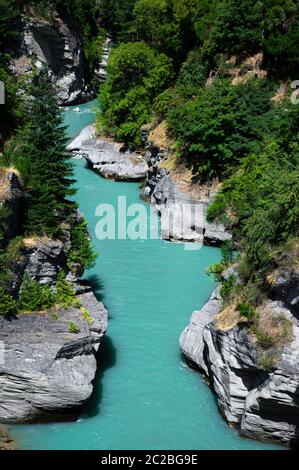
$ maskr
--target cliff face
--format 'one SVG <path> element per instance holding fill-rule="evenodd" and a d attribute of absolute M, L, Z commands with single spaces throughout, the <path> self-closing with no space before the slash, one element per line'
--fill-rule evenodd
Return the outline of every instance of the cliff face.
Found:
<path fill-rule="evenodd" d="M 284 347 L 275 369 L 268 373 L 260 364 L 258 351 L 243 325 L 238 325 L 224 332 L 218 329 L 214 317 L 220 312 L 222 303 L 218 288 L 213 294 L 208 303 L 199 311 L 194 312 L 188 325 L 180 337 L 180 348 L 188 360 L 206 374 L 217 397 L 220 412 L 226 420 L 237 427 L 242 435 L 260 440 L 271 441 L 287 445 L 297 445 L 299 438 L 299 324 L 297 320 L 281 301 L 269 301 L 267 307 L 272 314 L 286 317 L 293 323 L 293 338 L 290 344 Z"/>
<path fill-rule="evenodd" d="M 231 240 L 231 235 L 226 229 L 223 224 L 217 223 L 209 223 L 206 219 L 206 212 L 209 205 L 215 195 L 213 193 L 205 197 L 192 193 L 192 185 L 190 184 L 185 188 L 183 184 L 183 178 L 174 177 L 175 169 L 170 169 L 165 167 L 165 160 L 173 155 L 167 140 L 164 127 L 160 136 L 161 146 L 151 140 L 152 131 L 149 135 L 147 129 L 143 128 L 142 133 L 142 139 L 147 149 L 146 155 L 148 166 L 147 178 L 142 193 L 143 198 L 154 204 L 161 216 L 161 231 L 163 239 L 172 241 L 197 242 L 212 246 L 220 246 L 223 242 Z M 199 185 L 193 185 L 194 188 Z"/>
<path fill-rule="evenodd" d="M 73 418 L 77 416 L 80 408 L 92 393 L 94 379 L 97 367 L 97 363 L 95 355 L 107 326 L 107 312 L 102 304 L 98 302 L 91 292 L 86 292 L 80 298 L 81 306 L 89 311 L 89 318 L 84 317 L 78 308 L 61 309 L 53 314 L 49 313 L 21 315 L 17 318 L 8 320 L 0 317 L 0 342 L 1 346 L 0 365 L 0 422 L 4 423 L 25 422 L 38 422 Z M 80 329 L 79 333 L 70 333 L 69 328 L 69 322 L 75 322 Z"/>
<path fill-rule="evenodd" d="M 48 420 L 72 419 L 77 416 L 80 408 L 91 395 L 93 388 L 93 382 L 97 368 L 96 353 L 107 326 L 107 311 L 95 297 L 88 286 L 77 280 L 83 272 L 83 267 L 77 263 L 72 265 L 72 269 L 68 266 L 67 255 L 72 246 L 71 226 L 65 222 L 60 240 L 54 240 L 47 237 L 37 237 L 25 238 L 21 240 L 9 265 L 10 293 L 17 298 L 25 273 L 33 280 L 51 287 L 55 286 L 60 271 L 67 273 L 66 279 L 72 283 L 79 302 L 78 307 L 53 309 L 48 312 L 28 314 L 21 314 L 17 317 L 7 318 L 0 316 L 0 423 L 37 422 Z M 1 219 L 2 241 L 4 245 L 17 234 L 21 224 L 23 194 L 17 175 L 11 169 L 1 171 L 0 187 L 1 205 L 6 217 Z M 78 210 L 73 215 L 73 223 L 80 223 L 82 216 Z M 72 332 L 74 324 L 78 332 Z"/>
<path fill-rule="evenodd" d="M 2 211 L 1 222 L 0 244 L 5 243 L 16 235 L 17 235 L 20 229 L 22 221 L 22 215 L 24 203 L 24 199 L 19 179 L 15 171 L 11 169 L 0 168 L 0 210 Z"/>
<path fill-rule="evenodd" d="M 58 94 L 59 100 L 62 105 L 75 103 L 86 100 L 90 97 L 86 90 L 85 75 L 86 71 L 82 46 L 82 40 L 81 33 L 71 17 L 66 16 L 62 18 L 55 11 L 51 20 L 43 19 L 34 15 L 32 11 L 25 13 L 22 18 L 21 35 L 21 44 L 20 49 L 11 64 L 11 68 L 14 73 L 18 75 L 26 74 L 31 71 L 33 67 L 41 68 L 43 64 L 47 64 L 52 71 L 57 81 Z"/>

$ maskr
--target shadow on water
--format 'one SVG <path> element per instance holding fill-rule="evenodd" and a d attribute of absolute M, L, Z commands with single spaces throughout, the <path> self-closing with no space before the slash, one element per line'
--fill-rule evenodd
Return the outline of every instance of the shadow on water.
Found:
<path fill-rule="evenodd" d="M 116 365 L 116 359 L 117 357 L 116 350 L 110 337 L 105 335 L 102 342 L 97 355 L 97 371 L 96 376 L 94 382 L 94 388 L 93 393 L 90 399 L 83 412 L 83 416 L 85 419 L 90 418 L 97 416 L 100 412 L 100 404 L 102 399 L 103 393 L 103 378 L 106 371 Z"/>
<path fill-rule="evenodd" d="M 105 335 L 102 340 L 100 347 L 96 355 L 97 365 L 97 372 L 94 381 L 94 386 L 92 395 L 83 410 L 81 418 L 88 419 L 97 416 L 100 412 L 100 405 L 103 394 L 103 380 L 105 372 L 116 365 L 116 357 L 117 355 L 116 350 L 110 337 Z M 98 301 L 103 302 L 104 298 L 104 284 L 98 275 L 94 274 L 89 274 L 80 282 L 84 285 L 91 286 L 92 290 Z M 111 319 L 110 314 L 108 319 Z"/>
<path fill-rule="evenodd" d="M 104 284 L 102 280 L 96 275 L 91 274 L 87 276 L 86 276 L 84 280 L 82 282 L 83 284 L 90 285 L 94 294 L 98 301 L 103 302 L 104 298 Z"/>
<path fill-rule="evenodd" d="M 299 414 L 298 412 L 296 413 L 295 411 L 296 417 L 296 423 L 295 427 L 294 436 L 290 444 L 291 449 L 294 450 L 298 451 L 299 449 Z M 298 407 L 299 405 L 299 387 L 297 387 L 295 392 L 293 400 L 296 406 Z"/>

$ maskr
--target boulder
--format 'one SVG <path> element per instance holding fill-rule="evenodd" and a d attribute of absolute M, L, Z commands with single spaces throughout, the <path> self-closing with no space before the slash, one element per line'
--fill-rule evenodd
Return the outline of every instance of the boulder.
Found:
<path fill-rule="evenodd" d="M 107 327 L 107 311 L 91 292 L 87 292 L 80 297 L 81 304 L 89 313 L 88 317 L 84 316 L 79 308 L 72 308 L 51 312 L 21 315 L 10 320 L 0 317 L 0 342 L 1 346 L 0 367 L 0 423 L 17 423 L 51 421 L 73 419 L 77 417 L 81 407 L 91 395 L 93 388 L 93 382 L 97 367 L 96 354 L 103 336 Z M 80 330 L 78 333 L 71 333 L 70 322 L 74 322 Z"/>
<path fill-rule="evenodd" d="M 143 155 L 133 154 L 129 152 L 121 152 L 120 145 L 96 137 L 94 127 L 91 125 L 83 129 L 77 138 L 69 144 L 68 149 L 76 155 L 82 155 L 87 161 L 92 168 L 105 178 L 117 181 L 141 181 L 146 178 L 148 167 Z"/>

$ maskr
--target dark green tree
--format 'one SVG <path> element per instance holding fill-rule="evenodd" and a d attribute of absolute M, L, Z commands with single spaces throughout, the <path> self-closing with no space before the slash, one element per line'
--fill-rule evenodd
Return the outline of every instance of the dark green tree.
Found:
<path fill-rule="evenodd" d="M 272 86 L 267 80 L 252 81 L 238 86 L 232 85 L 226 80 L 217 80 L 212 86 L 201 89 L 196 97 L 171 110 L 168 116 L 169 129 L 176 138 L 180 146 L 181 154 L 186 156 L 193 168 L 195 174 L 200 174 L 202 179 L 208 179 L 217 176 L 222 177 L 236 166 L 242 158 L 252 151 L 265 131 L 271 120 L 267 113 L 271 111 L 271 101 L 270 101 Z"/>
<path fill-rule="evenodd" d="M 100 94 L 100 106 L 103 113 L 99 116 L 100 124 L 111 133 L 114 133 L 117 138 L 131 144 L 140 144 L 140 127 L 147 122 L 150 116 L 151 104 L 156 95 L 168 86 L 173 75 L 172 64 L 170 59 L 164 54 L 158 54 L 150 46 L 143 42 L 129 43 L 123 44 L 112 51 L 108 66 L 108 79 L 105 84 L 101 87 Z"/>
<path fill-rule="evenodd" d="M 54 235 L 58 233 L 59 222 L 65 217 L 68 208 L 73 206 L 66 198 L 75 192 L 71 187 L 72 166 L 69 155 L 66 150 L 66 144 L 65 129 L 62 125 L 62 118 L 57 99 L 55 87 L 48 70 L 44 68 L 34 79 L 29 91 L 30 95 L 27 101 L 27 125 L 17 133 L 16 143 L 10 153 L 8 163 L 14 164 L 22 173 L 26 180 L 27 198 L 27 206 L 25 228 L 27 233 L 45 234 Z"/>
<path fill-rule="evenodd" d="M 1 52 L 3 55 L 3 49 L 8 46 L 13 44 L 11 42 L 17 37 L 18 31 L 16 26 L 16 22 L 19 17 L 20 13 L 20 2 L 13 0 L 0 0 L 0 62 L 1 60 Z"/>

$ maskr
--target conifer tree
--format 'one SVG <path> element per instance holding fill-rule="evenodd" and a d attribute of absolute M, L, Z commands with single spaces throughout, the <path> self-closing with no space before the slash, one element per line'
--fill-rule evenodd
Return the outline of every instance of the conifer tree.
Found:
<path fill-rule="evenodd" d="M 69 155 L 66 150 L 66 144 L 65 129 L 62 125 L 62 118 L 57 99 L 55 87 L 48 71 L 45 67 L 35 78 L 31 86 L 30 93 L 31 97 L 28 104 L 28 124 L 22 132 L 23 141 L 22 152 L 27 151 L 25 157 L 29 159 L 27 188 L 28 192 L 26 222 L 26 232 L 31 233 L 56 235 L 59 220 L 66 216 L 66 209 L 73 205 L 65 199 L 75 192 L 71 187 L 72 166 Z"/>

